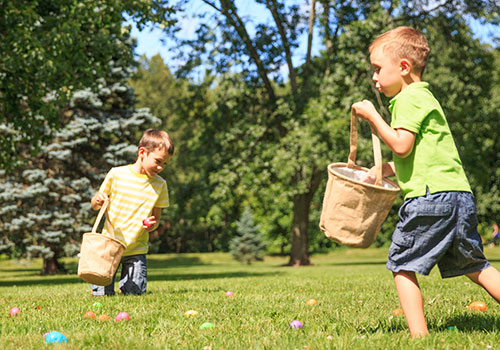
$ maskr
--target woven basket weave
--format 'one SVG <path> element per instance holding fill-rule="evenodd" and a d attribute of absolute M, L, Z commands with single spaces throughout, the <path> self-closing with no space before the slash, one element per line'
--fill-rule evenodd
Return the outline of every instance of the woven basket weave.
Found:
<path fill-rule="evenodd" d="M 107 208 L 108 202 L 107 199 L 102 206 L 97 217 L 91 232 L 83 234 L 78 269 L 78 276 L 85 281 L 89 283 L 102 286 L 106 286 L 112 283 L 114 275 L 120 262 L 125 249 L 125 245 L 113 237 L 103 235 L 96 232 L 98 226 Z"/>
<path fill-rule="evenodd" d="M 320 228 L 327 237 L 340 243 L 351 247 L 366 248 L 373 243 L 380 229 L 381 224 L 385 220 L 399 191 L 398 185 L 391 181 L 382 178 L 382 163 L 380 145 L 380 140 L 372 127 L 372 137 L 373 149 L 376 172 L 376 179 L 375 184 L 369 184 L 362 181 L 369 169 L 355 165 L 357 146 L 357 119 L 352 111 L 351 113 L 350 150 L 348 163 L 333 163 L 328 166 L 328 180 L 324 196 L 320 222 Z"/>

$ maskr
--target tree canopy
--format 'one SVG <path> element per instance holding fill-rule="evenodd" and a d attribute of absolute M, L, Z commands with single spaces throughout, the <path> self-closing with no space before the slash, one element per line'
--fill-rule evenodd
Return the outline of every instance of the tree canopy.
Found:
<path fill-rule="evenodd" d="M 50 138 L 52 130 L 62 126 L 64 122 L 58 112 L 60 107 L 69 102 L 73 93 L 84 88 L 97 88 L 99 80 L 105 77 L 113 67 L 113 60 L 118 54 L 131 65 L 134 59 L 133 53 L 122 42 L 124 16 L 129 15 L 142 27 L 151 21 L 168 26 L 172 24 L 170 16 L 175 12 L 166 0 L 151 1 L 133 0 L 94 0 L 76 1 L 54 0 L 0 0 L 0 49 L 1 53 L 0 62 L 0 166 L 12 168 L 17 158 L 19 144 L 28 142 L 37 148 Z"/>
<path fill-rule="evenodd" d="M 290 246 L 290 265 L 309 264 L 308 249 L 310 239 L 316 236 L 319 204 L 318 191 L 325 178 L 327 163 L 346 159 L 349 109 L 353 102 L 366 98 L 373 100 L 387 117 L 387 100 L 373 89 L 369 64 L 367 59 L 369 43 L 381 32 L 398 25 L 412 25 L 430 36 L 432 50 L 438 52 L 427 70 L 442 69 L 446 66 L 457 68 L 433 76 L 437 94 L 450 109 L 452 121 L 467 118 L 472 105 L 481 105 L 492 91 L 491 80 L 478 78 L 491 68 L 493 52 L 473 37 L 467 22 L 470 17 L 498 25 L 498 5 L 492 1 L 453 0 L 440 2 L 414 1 L 311 1 L 300 4 L 274 0 L 258 0 L 254 2 L 272 19 L 264 23 L 255 22 L 251 16 L 241 16 L 236 0 L 201 0 L 207 10 L 197 18 L 196 37 L 186 39 L 178 38 L 179 55 L 186 62 L 176 73 L 186 77 L 194 70 L 206 69 L 206 77 L 212 77 L 214 97 L 198 120 L 204 139 L 211 138 L 217 151 L 211 157 L 213 169 L 209 175 L 212 201 L 208 216 L 212 222 L 225 222 L 224 217 L 240 211 L 241 205 L 250 204 L 257 219 L 261 219 L 268 233 L 288 231 Z M 297 65 L 293 59 L 299 46 L 299 39 L 303 32 L 308 33 L 308 48 L 305 58 Z M 370 165 L 369 145 L 361 141 L 359 161 L 362 165 Z M 320 32 L 320 55 L 313 57 L 311 47 L 314 34 Z M 480 75 L 471 74 L 470 69 L 482 69 Z M 459 124 L 455 127 L 458 139 L 462 138 Z M 176 27 L 166 29 L 168 34 L 174 36 Z M 460 52 L 462 59 L 458 63 L 454 49 Z M 361 131 L 366 136 L 369 128 L 364 124 Z M 192 1 L 178 1 L 180 8 Z M 439 88 L 447 79 L 446 92 Z M 287 78 L 282 77 L 281 70 L 287 70 Z M 459 144 L 463 152 L 468 145 Z M 461 64 L 465 59 L 471 64 Z"/>
<path fill-rule="evenodd" d="M 3 77 L 0 93 L 4 114 L 0 122 L 3 164 L 17 157 L 24 160 L 24 166 L 8 173 L 0 172 L 0 197 L 5 205 L 0 211 L 0 248 L 11 254 L 39 254 L 47 260 L 70 253 L 91 218 L 88 200 L 100 177 L 113 165 L 128 161 L 127 155 L 140 131 L 153 123 L 166 129 L 173 138 L 177 151 L 163 174 L 168 182 L 172 206 L 166 210 L 157 233 L 153 238 L 152 251 L 171 252 L 229 250 L 231 239 L 241 234 L 241 220 L 246 209 L 253 214 L 251 227 L 257 227 L 268 252 L 289 254 L 289 266 L 310 264 L 310 254 L 336 245 L 321 234 L 318 227 L 327 164 L 348 159 L 349 111 L 353 102 L 370 98 L 384 117 L 389 118 L 388 100 L 373 88 L 367 47 L 377 35 L 395 26 L 410 25 L 424 32 L 432 49 L 424 77 L 443 106 L 476 197 L 481 232 L 497 218 L 500 210 L 499 160 L 500 50 L 476 38 L 469 25 L 471 19 L 499 27 L 499 9 L 495 1 L 458 0 L 438 1 L 312 0 L 301 3 L 275 0 L 257 0 L 253 2 L 267 17 L 265 22 L 240 12 L 241 2 L 229 0 L 196 0 L 206 5 L 192 22 L 196 29 L 192 38 L 181 37 L 180 27 L 193 0 L 163 2 L 133 1 L 112 2 L 89 0 L 81 17 L 99 17 L 110 10 L 109 25 L 100 26 L 97 18 L 78 19 L 66 28 L 60 20 L 38 32 L 33 30 L 21 35 L 30 26 L 30 17 L 18 11 L 25 8 L 44 13 L 45 18 L 76 10 L 77 3 L 59 4 L 60 10 L 47 10 L 43 1 L 25 2 L 19 0 L 4 8 L 22 23 L 18 29 L 4 26 L 0 33 L 12 42 L 1 42 L 7 53 L 0 60 Z M 147 20 L 164 25 L 165 35 L 176 41 L 178 67 L 158 56 L 140 59 L 130 83 L 137 97 L 138 107 L 149 107 L 158 119 L 143 109 L 136 110 L 132 92 L 124 81 L 135 65 L 127 30 L 120 27 L 125 7 L 143 27 Z M 358 165 L 372 165 L 370 130 L 366 123 L 359 123 Z M 39 69 L 19 63 L 30 37 L 54 66 L 43 60 Z M 394 228 L 399 197 L 377 240 L 376 246 L 386 245 Z M 70 38 L 94 34 L 98 40 L 113 38 L 99 48 L 82 37 L 84 45 L 59 42 L 68 29 Z M 52 50 L 73 48 L 83 57 L 53 55 Z M 297 59 L 304 34 L 307 48 L 301 61 Z M 89 11 L 99 4 L 108 6 L 97 12 Z M 383 147 L 384 159 L 390 160 L 390 151 Z M 50 42 L 40 40 L 53 40 L 56 48 L 44 48 Z M 72 66 L 83 60 L 81 71 Z M 70 29 L 74 23 L 81 23 L 81 29 Z M 96 25 L 85 30 L 83 23 Z M 75 219 L 83 226 L 72 226 Z M 28 54 L 31 64 L 38 62 Z"/>

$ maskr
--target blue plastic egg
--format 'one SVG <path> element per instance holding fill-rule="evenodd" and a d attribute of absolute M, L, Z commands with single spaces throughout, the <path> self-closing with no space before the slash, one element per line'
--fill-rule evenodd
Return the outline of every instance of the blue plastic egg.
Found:
<path fill-rule="evenodd" d="M 53 331 L 46 334 L 45 339 L 46 343 L 49 344 L 56 343 L 60 343 L 67 342 L 67 338 L 61 333 L 56 331 Z"/>

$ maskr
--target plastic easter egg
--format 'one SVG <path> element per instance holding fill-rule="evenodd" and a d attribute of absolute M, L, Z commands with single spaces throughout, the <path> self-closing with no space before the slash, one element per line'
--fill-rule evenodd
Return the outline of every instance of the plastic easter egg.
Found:
<path fill-rule="evenodd" d="M 392 310 L 392 314 L 395 316 L 399 316 L 404 315 L 404 311 L 400 308 Z"/>
<path fill-rule="evenodd" d="M 126 312 L 120 312 L 117 316 L 116 314 L 115 320 L 116 322 L 125 321 L 129 321 L 130 319 L 130 317 L 128 313 Z"/>
<path fill-rule="evenodd" d="M 102 303 L 98 302 L 95 302 L 92 306 L 93 309 L 95 310 L 99 310 L 103 307 Z"/>
<path fill-rule="evenodd" d="M 478 301 L 473 301 L 468 307 L 469 309 L 479 311 L 486 311 L 487 307 L 487 306 L 484 302 Z"/>
<path fill-rule="evenodd" d="M 458 331 L 458 329 L 454 326 L 449 326 L 451 327 L 447 327 L 447 331 Z"/>
<path fill-rule="evenodd" d="M 45 337 L 45 342 L 48 344 L 56 343 L 60 343 L 67 342 L 67 338 L 61 333 L 56 331 L 51 331 L 53 332 L 49 332 Z"/>
<path fill-rule="evenodd" d="M 233 297 L 234 295 L 234 293 L 230 291 L 228 291 L 224 294 L 228 297 Z"/>
<path fill-rule="evenodd" d="M 110 319 L 110 317 L 108 315 L 104 314 L 102 315 L 101 315 L 96 319 L 99 321 L 109 321 Z"/>
<path fill-rule="evenodd" d="M 17 307 L 12 307 L 10 310 L 10 315 L 12 316 L 16 316 L 20 313 L 20 309 Z"/>
<path fill-rule="evenodd" d="M 143 225 L 147 227 L 148 228 L 152 227 L 153 225 L 152 221 L 155 221 L 153 220 L 155 219 L 147 218 L 143 220 Z"/>
<path fill-rule="evenodd" d="M 190 310 L 186 311 L 184 315 L 188 317 L 194 317 L 198 315 L 198 311 L 193 310 Z"/>
<path fill-rule="evenodd" d="M 200 327 L 200 329 L 212 329 L 214 328 L 214 324 L 213 324 L 209 322 L 207 322 L 203 323 Z"/>
<path fill-rule="evenodd" d="M 315 299 L 310 299 L 306 301 L 306 304 L 310 306 L 313 306 L 317 304 L 317 300 Z"/>
<path fill-rule="evenodd" d="M 91 311 L 87 311 L 84 315 L 83 317 L 86 318 L 92 319 L 96 318 L 96 314 L 95 313 Z"/>
<path fill-rule="evenodd" d="M 303 325 L 300 321 L 296 320 L 294 320 L 290 323 L 290 327 L 293 329 L 298 329 L 303 327 Z"/>

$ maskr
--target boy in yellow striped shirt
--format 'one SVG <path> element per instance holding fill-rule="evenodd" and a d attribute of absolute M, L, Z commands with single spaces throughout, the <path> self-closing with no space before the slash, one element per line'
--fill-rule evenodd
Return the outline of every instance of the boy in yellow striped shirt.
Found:
<path fill-rule="evenodd" d="M 169 206 L 168 190 L 166 181 L 158 175 L 174 153 L 174 145 L 166 131 L 150 129 L 145 131 L 139 143 L 137 159 L 135 163 L 113 168 L 109 171 L 99 189 L 90 202 L 93 210 L 99 210 L 106 199 L 109 201 L 103 234 L 114 237 L 124 243 L 126 248 L 121 261 L 122 268 L 119 287 L 123 294 L 133 294 L 138 295 L 146 292 L 147 276 L 146 255 L 148 251 L 149 233 L 158 227 L 162 209 Z M 108 286 L 91 285 L 94 296 L 107 295 L 114 295 L 114 281 Z"/>

